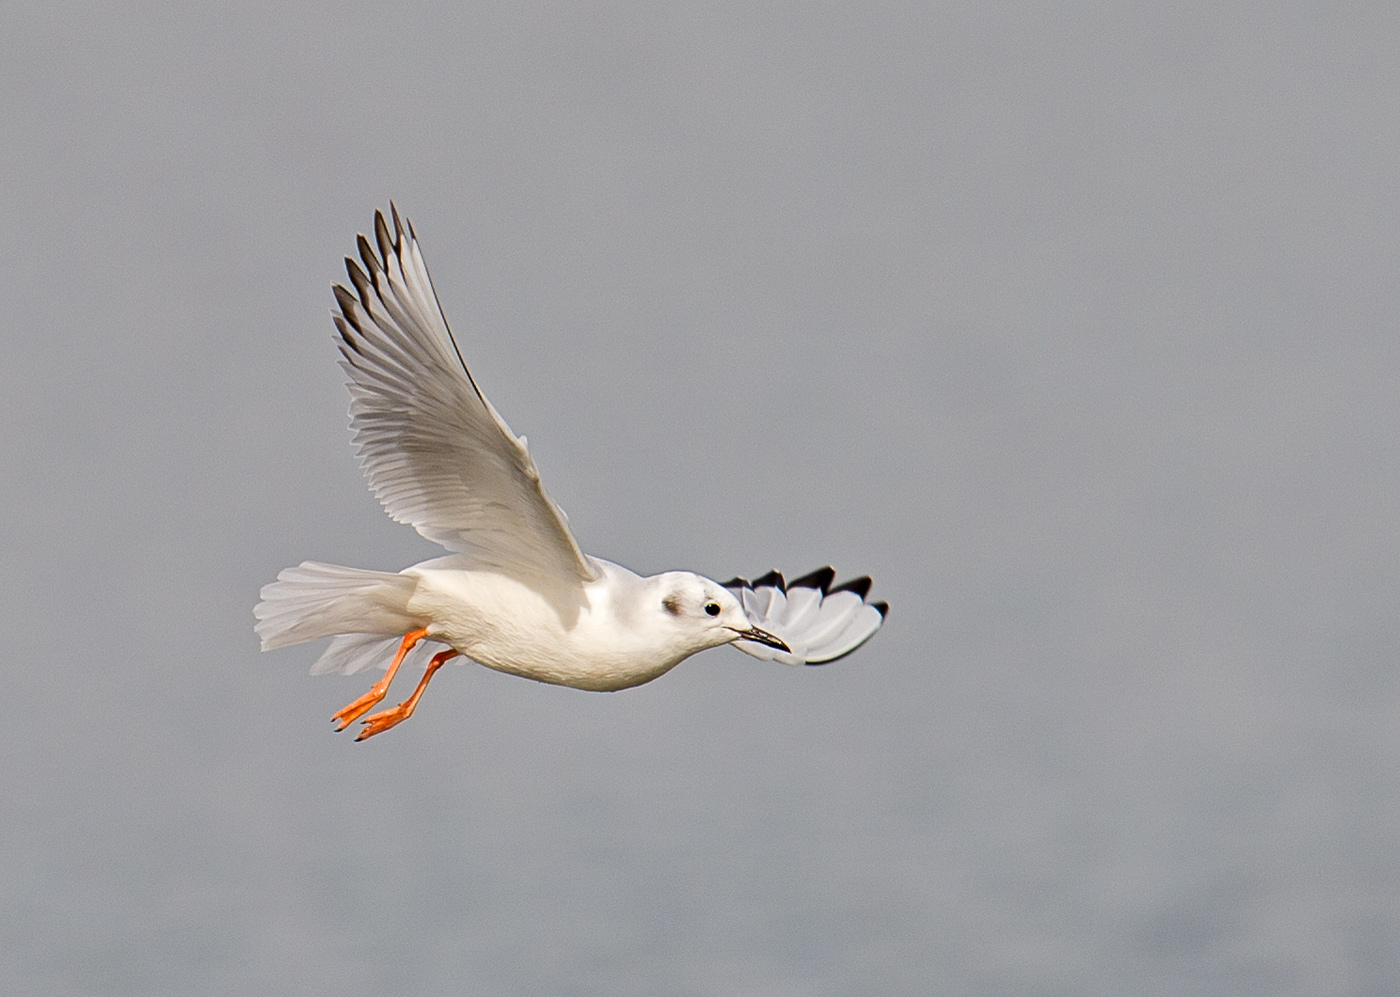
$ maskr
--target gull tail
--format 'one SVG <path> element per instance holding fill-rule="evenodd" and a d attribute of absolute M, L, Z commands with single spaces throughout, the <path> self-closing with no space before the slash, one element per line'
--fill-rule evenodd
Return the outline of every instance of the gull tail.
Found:
<path fill-rule="evenodd" d="M 426 622 L 408 613 L 407 605 L 416 587 L 416 581 L 408 576 L 308 561 L 280 572 L 276 581 L 263 587 L 260 601 L 253 611 L 258 620 L 254 630 L 261 637 L 261 649 L 265 651 L 330 636 L 363 635 L 354 650 L 362 652 L 367 641 L 397 640 L 404 634 L 425 626 Z M 349 654 L 348 641 L 338 641 L 338 658 L 345 658 L 322 670 L 340 670 L 358 663 L 359 654 Z"/>

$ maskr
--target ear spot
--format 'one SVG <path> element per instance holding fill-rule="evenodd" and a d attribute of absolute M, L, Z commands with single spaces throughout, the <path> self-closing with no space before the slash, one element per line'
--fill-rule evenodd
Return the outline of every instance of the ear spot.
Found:
<path fill-rule="evenodd" d="M 681 599 L 677 594 L 670 594 L 663 599 L 662 604 L 664 609 L 669 613 L 676 616 L 681 616 L 683 609 Z"/>

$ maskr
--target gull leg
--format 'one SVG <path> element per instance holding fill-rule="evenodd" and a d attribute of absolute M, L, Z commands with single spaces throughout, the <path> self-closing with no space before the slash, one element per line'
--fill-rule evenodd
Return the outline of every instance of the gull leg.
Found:
<path fill-rule="evenodd" d="M 400 665 L 410 650 L 427 635 L 427 629 L 419 629 L 405 635 L 398 651 L 382 679 L 375 683 L 368 692 L 333 715 L 333 722 L 337 722 L 336 731 L 342 731 L 357 719 L 384 699 L 391 683 Z"/>
<path fill-rule="evenodd" d="M 389 729 L 410 717 L 434 673 L 449 659 L 458 655 L 456 650 L 450 649 L 434 655 L 417 687 L 409 699 L 390 709 L 371 715 L 363 720 L 364 728 L 355 740 L 360 741 Z"/>

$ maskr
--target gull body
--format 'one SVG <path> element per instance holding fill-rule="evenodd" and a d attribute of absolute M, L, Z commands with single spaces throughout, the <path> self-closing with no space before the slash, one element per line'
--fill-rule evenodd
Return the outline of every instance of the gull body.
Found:
<path fill-rule="evenodd" d="M 553 598 L 534 587 L 499 574 L 455 566 L 456 557 L 425 562 L 402 572 L 418 582 L 405 608 L 415 621 L 422 621 L 430 639 L 446 643 L 470 659 L 495 670 L 543 682 L 593 691 L 617 691 L 653 680 L 697 652 L 731 642 L 753 628 L 737 599 L 716 582 L 688 572 L 671 572 L 644 578 L 618 565 L 595 558 L 599 576 L 579 588 L 577 600 Z M 713 617 L 705 614 L 704 605 L 720 605 L 721 613 Z"/>
<path fill-rule="evenodd" d="M 387 730 L 411 715 L 429 680 L 442 664 L 457 657 L 532 680 L 594 691 L 620 690 L 652 681 L 698 651 L 730 643 L 754 657 L 791 664 L 820 664 L 849 654 L 878 630 L 888 606 L 865 601 L 871 582 L 865 576 L 835 587 L 829 566 L 789 584 L 775 571 L 751 583 L 739 577 L 723 584 L 679 570 L 646 577 L 581 551 L 562 512 L 547 495 L 523 437 L 516 437 L 479 389 L 444 318 L 414 234 L 391 206 L 392 227 L 381 212 L 375 215 L 374 240 L 358 237 L 359 260 L 345 260 L 352 289 L 335 284 L 337 343 L 349 380 L 353 437 L 370 485 L 390 516 L 454 553 L 392 573 L 308 561 L 279 573 L 254 610 L 264 651 L 329 636 L 334 638 L 311 671 L 352 673 L 388 661 L 385 677 L 333 717 L 342 730 L 382 701 L 397 670 L 412 657 L 432 653 L 423 677 L 409 700 L 365 718 L 359 740 Z"/>

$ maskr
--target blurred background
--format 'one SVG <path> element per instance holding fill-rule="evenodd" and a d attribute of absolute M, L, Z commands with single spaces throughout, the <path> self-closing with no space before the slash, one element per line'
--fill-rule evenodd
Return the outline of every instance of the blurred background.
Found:
<path fill-rule="evenodd" d="M 0 197 L 9 286 L 0 327 L 0 624 L 6 704 L 0 777 L 0 961 L 14 993 L 746 995 L 929 994 L 1390 994 L 1400 991 L 1400 460 L 1399 7 L 1239 4 L 204 4 L 45 2 L 10 7 L 0 48 Z M 438 550 L 381 514 L 353 459 L 328 313 L 343 257 L 391 196 L 416 226 L 444 306 L 482 387 L 531 449 L 585 549 L 642 571 L 870 573 L 892 609 L 886 628 L 858 654 L 828 668 L 788 669 L 721 648 L 617 696 L 546 687 L 472 667 L 444 670 L 411 723 L 363 745 L 332 733 L 329 714 L 365 690 L 369 677 L 309 678 L 317 645 L 259 655 L 250 613 L 260 586 L 303 558 L 396 570 Z"/>

